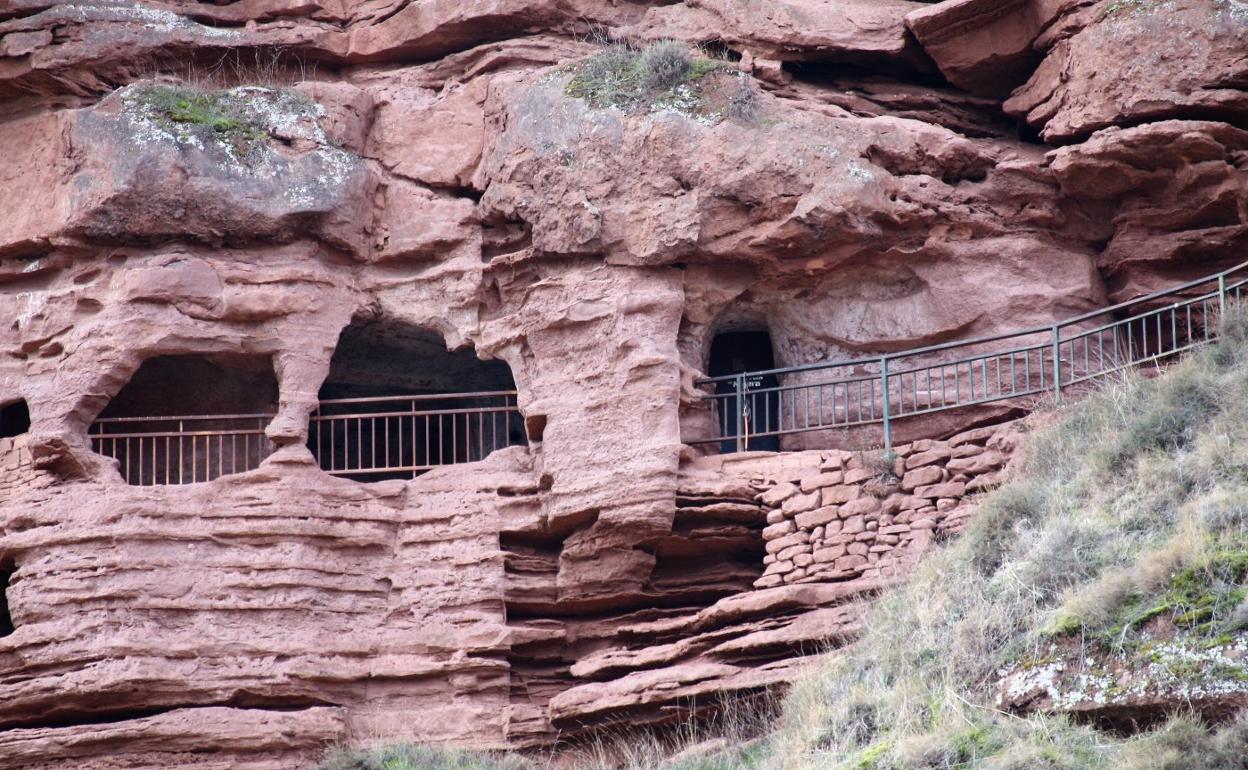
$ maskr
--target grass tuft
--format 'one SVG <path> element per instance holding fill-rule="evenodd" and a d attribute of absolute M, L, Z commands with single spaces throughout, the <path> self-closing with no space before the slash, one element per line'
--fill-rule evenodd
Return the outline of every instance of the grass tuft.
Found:
<path fill-rule="evenodd" d="M 399 744 L 391 746 L 367 749 L 338 748 L 330 752 L 318 766 L 316 770 L 531 770 L 531 764 L 517 755 L 466 751 L 410 744 Z"/>
<path fill-rule="evenodd" d="M 673 88 L 684 81 L 693 68 L 693 62 L 687 47 L 675 41 L 668 40 L 654 43 L 643 50 L 638 58 L 637 64 L 644 87 L 653 91 L 662 91 Z M 711 69 L 704 69 L 702 75 L 706 74 Z"/>

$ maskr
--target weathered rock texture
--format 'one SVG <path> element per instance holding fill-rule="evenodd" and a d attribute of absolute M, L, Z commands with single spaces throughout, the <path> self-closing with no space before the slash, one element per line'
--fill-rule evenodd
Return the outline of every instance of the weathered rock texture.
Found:
<path fill-rule="evenodd" d="M 994 481 L 1013 434 L 964 432 L 1028 405 L 899 423 L 899 489 L 865 476 L 858 451 L 874 434 L 792 438 L 778 456 L 707 457 L 715 423 L 695 385 L 719 331 L 769 329 L 777 366 L 873 354 L 1045 323 L 1243 260 L 1248 238 L 1248 15 L 1239 0 L 1109 2 L 1026 0 L 710 2 L 244 0 L 236 3 L 2 0 L 0 17 L 0 406 L 24 397 L 32 412 L 29 432 L 0 441 L 0 570 L 15 631 L 0 638 L 0 767 L 306 767 L 330 741 L 401 738 L 488 746 L 540 745 L 621 717 L 660 722 L 690 699 L 781 686 L 807 652 L 854 636 L 860 606 L 973 509 L 961 496 Z M 305 448 L 309 420 L 340 334 L 353 317 L 407 324 L 509 366 L 529 440 L 475 463 L 368 485 L 325 475 Z M 87 429 L 148 357 L 191 354 L 271 360 L 280 395 L 266 433 L 275 450 L 260 468 L 200 485 L 131 487 L 91 445 Z M 706 75 L 705 88 L 735 91 L 751 108 L 735 117 L 698 109 L 598 109 L 566 93 L 573 65 L 597 51 L 601 36 L 638 40 L 672 37 L 726 54 L 731 66 Z M 247 126 L 162 120 L 149 94 L 180 78 L 226 88 Z"/>

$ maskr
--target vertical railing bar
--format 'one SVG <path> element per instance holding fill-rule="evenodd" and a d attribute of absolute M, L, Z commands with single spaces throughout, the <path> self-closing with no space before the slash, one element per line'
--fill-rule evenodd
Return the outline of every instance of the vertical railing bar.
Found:
<path fill-rule="evenodd" d="M 1218 321 L 1219 325 L 1225 322 L 1227 310 L 1226 275 L 1223 273 L 1218 275 L 1219 318 Z"/>
<path fill-rule="evenodd" d="M 892 445 L 890 414 L 890 389 L 888 364 L 890 358 L 886 355 L 880 359 L 881 374 L 883 437 L 885 451 L 891 449 Z M 874 395 L 871 401 L 874 407 Z"/>
<path fill-rule="evenodd" d="M 763 402 L 764 420 L 760 430 L 757 426 L 754 433 L 762 433 L 769 432 L 773 423 L 770 408 L 772 401 L 770 394 L 763 394 Z"/>
<path fill-rule="evenodd" d="M 1060 327 L 1057 325 L 1053 325 L 1052 331 L 1053 380 L 1055 396 L 1060 399 L 1061 393 L 1060 345 Z"/>
<path fill-rule="evenodd" d="M 1164 350 L 1164 343 L 1162 337 L 1162 321 L 1161 316 L 1164 311 L 1159 309 L 1155 314 L 1156 324 L 1156 332 L 1157 356 L 1159 359 Z"/>
<path fill-rule="evenodd" d="M 736 396 L 734 409 L 735 415 L 735 432 L 734 432 L 736 451 L 741 452 L 745 450 L 743 439 L 744 422 L 746 406 L 745 397 L 745 381 L 743 375 L 737 375 L 734 381 L 734 387 Z"/>

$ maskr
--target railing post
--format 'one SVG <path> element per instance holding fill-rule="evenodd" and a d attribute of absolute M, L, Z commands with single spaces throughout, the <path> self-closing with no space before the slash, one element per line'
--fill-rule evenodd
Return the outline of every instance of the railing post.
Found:
<path fill-rule="evenodd" d="M 746 408 L 745 397 L 745 380 L 744 375 L 738 374 L 734 382 L 736 401 L 735 417 L 736 425 L 735 435 L 736 451 L 739 452 L 744 451 L 744 413 Z"/>
<path fill-rule="evenodd" d="M 1226 281 L 1225 272 L 1218 275 L 1219 295 L 1219 326 L 1222 326 L 1225 322 L 1227 307 Z"/>
<path fill-rule="evenodd" d="M 884 355 L 880 360 L 882 391 L 883 433 L 884 450 L 891 450 L 892 439 L 891 435 L 889 383 L 888 356 Z"/>
<path fill-rule="evenodd" d="M 1060 367 L 1060 327 L 1056 324 L 1052 326 L 1052 345 L 1053 367 L 1053 375 L 1054 391 L 1056 398 L 1060 400 L 1061 394 Z"/>

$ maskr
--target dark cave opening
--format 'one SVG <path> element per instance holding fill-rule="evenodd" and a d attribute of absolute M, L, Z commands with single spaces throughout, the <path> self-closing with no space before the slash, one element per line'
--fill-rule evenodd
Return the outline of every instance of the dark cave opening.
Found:
<path fill-rule="evenodd" d="M 318 394 L 321 402 L 309 425 L 308 445 L 324 471 L 358 481 L 369 482 L 390 479 L 409 479 L 436 466 L 476 461 L 503 447 L 528 444 L 524 421 L 516 406 L 516 385 L 509 366 L 501 360 L 482 360 L 470 347 L 451 351 L 439 333 L 399 321 L 357 318 L 343 331 L 331 361 L 330 371 Z"/>
<path fill-rule="evenodd" d="M 720 407 L 718 421 L 720 435 L 729 439 L 721 442 L 721 453 L 737 452 L 736 439 L 739 434 L 746 436 L 744 449 L 748 451 L 780 451 L 779 437 L 775 435 L 755 435 L 777 430 L 779 426 L 779 394 L 774 389 L 779 386 L 778 377 L 772 373 L 745 377 L 744 384 L 751 391 L 762 391 L 746 398 L 746 409 L 742 409 L 735 391 L 736 383 L 730 380 L 715 383 L 716 394 L 724 397 L 716 400 Z M 719 333 L 713 338 L 707 368 L 708 376 L 715 377 L 775 369 L 774 350 L 769 332 L 765 330 L 734 330 Z"/>
<path fill-rule="evenodd" d="M 181 355 L 158 356 L 145 360 L 127 383 L 100 414 L 90 432 L 95 452 L 118 459 L 122 476 L 132 485 L 178 484 L 208 481 L 220 476 L 252 470 L 274 450 L 264 431 L 277 409 L 278 387 L 271 356 L 243 354 Z"/>
<path fill-rule="evenodd" d="M 19 400 L 0 407 L 0 438 L 9 438 L 21 435 L 29 431 L 31 423 L 29 408 L 26 400 Z"/>
<path fill-rule="evenodd" d="M 16 630 L 12 619 L 8 596 L 14 571 L 12 564 L 0 564 L 0 637 L 8 636 Z"/>

